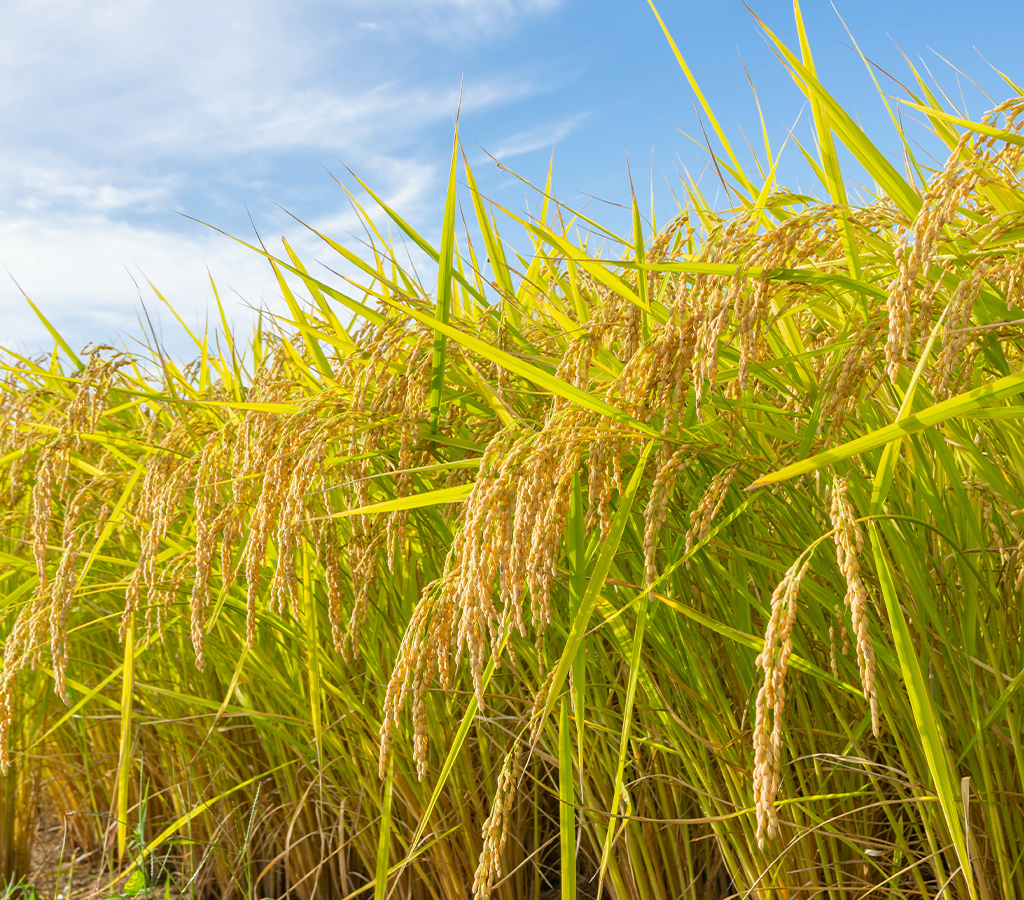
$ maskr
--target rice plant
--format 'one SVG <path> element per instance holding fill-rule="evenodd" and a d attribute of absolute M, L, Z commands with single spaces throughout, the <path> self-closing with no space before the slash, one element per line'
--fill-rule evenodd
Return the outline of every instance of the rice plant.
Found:
<path fill-rule="evenodd" d="M 632 197 L 632 232 L 622 238 L 538 187 L 539 216 L 521 217 L 483 196 L 455 140 L 439 247 L 435 247 L 363 184 L 388 221 L 437 265 L 436 287 L 401 265 L 383 227 L 358 205 L 370 241 L 363 256 L 320 234 L 356 277 L 347 293 L 315 277 L 290 247 L 251 246 L 273 268 L 290 316 L 265 318 L 251 336 L 194 334 L 195 361 L 181 368 L 155 343 L 132 356 L 101 345 L 76 354 L 40 312 L 56 343 L 46 358 L 6 358 L 2 424 L 4 657 L 0 688 L 0 862 L 8 879 L 24 876 L 37 792 L 65 816 L 70 845 L 104 862 L 90 888 L 116 892 L 138 870 L 198 897 L 514 897 L 1014 898 L 1024 892 L 1021 591 L 1024 584 L 1021 281 L 1024 274 L 1024 90 L 976 122 L 942 105 L 923 78 L 906 100 L 949 151 L 945 166 L 928 168 L 902 130 L 903 172 L 887 158 L 818 81 L 797 5 L 798 52 L 763 31 L 812 107 L 821 199 L 776 184 L 776 156 L 741 164 L 669 33 L 665 32 L 720 144 L 710 152 L 731 204 L 716 210 L 692 180 L 676 217 L 656 227 Z M 838 164 L 837 140 L 874 181 L 873 196 L 853 204 Z M 501 238 L 499 225 L 524 229 L 526 255 Z M 455 230 L 460 201 L 476 219 L 469 233 Z"/>

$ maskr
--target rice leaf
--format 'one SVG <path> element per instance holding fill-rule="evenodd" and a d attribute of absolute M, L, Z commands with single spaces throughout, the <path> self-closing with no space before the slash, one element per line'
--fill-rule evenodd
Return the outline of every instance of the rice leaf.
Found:
<path fill-rule="evenodd" d="M 870 522 L 869 531 L 876 570 L 904 681 L 932 781 L 936 790 L 970 896 L 973 900 L 977 895 L 963 827 L 962 810 L 958 802 L 954 776 L 946 744 L 939 729 L 940 718 L 932 703 L 930 694 L 896 590 L 888 557 L 884 549 L 881 529 L 877 523 Z"/>
<path fill-rule="evenodd" d="M 119 862 L 124 856 L 128 825 L 128 788 L 131 764 L 135 667 L 135 615 L 133 611 L 125 628 L 124 640 L 124 654 L 122 666 L 122 684 L 120 708 L 120 729 L 116 783 L 117 836 L 117 850 Z"/>
<path fill-rule="evenodd" d="M 473 484 L 467 484 L 448 488 L 444 488 L 380 502 L 357 508 L 339 511 L 331 514 L 329 518 L 345 518 L 360 515 L 367 515 L 415 509 L 442 504 L 460 502 L 467 498 L 473 489 Z"/>
<path fill-rule="evenodd" d="M 453 147 L 443 221 L 439 263 L 435 317 L 438 322 L 447 325 L 452 294 L 452 255 L 454 247 L 454 229 L 456 198 L 456 178 L 458 154 L 458 134 L 456 126 L 455 143 Z M 437 433 L 441 402 L 445 379 L 446 345 L 447 337 L 443 331 L 435 330 L 433 350 L 430 407 L 431 433 Z"/>
<path fill-rule="evenodd" d="M 837 154 L 828 113 L 817 95 L 812 93 L 810 97 L 822 168 L 826 178 L 826 187 L 835 205 L 845 208 L 849 205 L 841 168 Z M 860 266 L 859 253 L 853 229 L 846 216 L 840 213 L 842 240 L 850 276 L 857 280 L 860 276 Z M 798 0 L 794 0 L 794 11 L 803 65 L 812 76 L 816 77 L 816 71 Z"/>
<path fill-rule="evenodd" d="M 200 814 L 209 811 L 212 805 L 241 790 L 277 772 L 296 764 L 297 760 L 288 760 L 235 785 L 211 798 L 204 799 L 157 834 L 134 859 L 129 862 L 116 877 L 104 886 L 103 893 L 109 895 L 113 887 L 130 876 L 155 850 L 163 845 L 171 837 Z"/>
<path fill-rule="evenodd" d="M 617 813 L 623 788 L 623 778 L 634 716 L 633 712 L 642 651 L 644 642 L 644 634 L 647 624 L 650 595 L 646 593 L 640 598 L 637 614 L 629 663 L 629 675 L 625 700 L 623 705 L 622 724 L 612 794 L 611 792 L 612 805 L 609 811 L 609 819 L 603 842 L 599 877 L 603 880 L 611 850 L 612 839 L 617 821 Z"/>
<path fill-rule="evenodd" d="M 57 344 L 67 355 L 77 369 L 84 369 L 85 365 L 81 360 L 70 348 L 68 344 L 35 304 L 31 300 L 28 296 L 23 293 L 23 297 Z"/>
<path fill-rule="evenodd" d="M 751 194 L 757 193 L 752 183 L 745 175 L 741 166 L 712 109 L 706 100 L 698 84 L 659 13 L 652 0 L 647 0 L 659 23 L 676 59 L 705 114 L 708 118 L 720 142 L 732 164 L 732 168 L 743 186 Z"/>
<path fill-rule="evenodd" d="M 654 442 L 648 442 L 641 454 L 632 476 L 621 497 L 606 538 L 590 572 L 583 600 L 571 623 L 565 646 L 553 674 L 543 713 L 545 719 L 549 716 L 571 666 L 586 634 L 593 609 L 602 591 L 614 558 L 626 527 L 647 460 L 654 446 Z"/>
<path fill-rule="evenodd" d="M 465 347 L 548 390 L 598 414 L 606 416 L 640 433 L 653 437 L 661 437 L 660 433 L 604 401 L 575 387 L 537 367 L 491 345 L 410 307 L 391 302 L 394 308 L 443 333 Z"/>
<path fill-rule="evenodd" d="M 802 63 L 770 29 L 755 15 L 756 20 L 790 70 L 795 82 L 808 99 L 820 104 L 821 108 L 828 117 L 828 123 L 857 160 L 907 216 L 913 218 L 922 205 L 921 198 L 911 185 L 903 178 L 842 107 L 822 86 L 811 69 Z"/>
<path fill-rule="evenodd" d="M 586 585 L 587 553 L 586 528 L 581 480 L 578 473 L 573 479 L 572 504 L 567 525 L 566 546 L 570 577 L 570 617 L 575 618 L 584 600 Z M 587 657 L 586 636 L 580 643 L 572 664 L 572 707 L 576 723 L 576 738 L 579 755 L 579 768 L 583 772 L 584 748 L 584 729 L 586 710 L 586 661 Z M 583 795 L 581 778 L 581 800 Z"/>
<path fill-rule="evenodd" d="M 561 897 L 567 900 L 575 900 L 577 895 L 576 882 L 576 838 L 575 805 L 571 733 L 569 722 L 569 712 L 567 699 L 562 698 L 560 705 L 558 736 L 558 774 L 559 800 Z"/>
<path fill-rule="evenodd" d="M 392 759 L 388 766 L 387 774 L 381 787 L 383 794 L 381 805 L 380 831 L 378 840 L 374 886 L 374 900 L 387 900 L 387 885 L 389 874 L 389 863 L 392 826 L 392 805 L 394 790 L 394 764 Z"/>
<path fill-rule="evenodd" d="M 941 109 L 901 99 L 898 101 L 908 107 L 925 113 L 931 118 L 957 125 L 969 131 L 1019 146 L 1024 146 L 1024 135 L 991 126 L 948 113 Z"/>
<path fill-rule="evenodd" d="M 649 305 L 620 278 L 599 263 L 591 260 L 584 251 L 548 227 L 524 222 L 527 228 L 542 240 L 550 244 L 568 260 L 572 260 L 598 282 L 612 291 L 645 311 L 650 311 Z"/>
<path fill-rule="evenodd" d="M 921 412 L 892 423 L 842 445 L 789 465 L 773 473 L 759 477 L 750 485 L 750 489 L 787 480 L 866 452 L 935 425 L 973 412 L 988 404 L 1024 391 L 1024 373 L 1017 373 L 936 404 Z"/>

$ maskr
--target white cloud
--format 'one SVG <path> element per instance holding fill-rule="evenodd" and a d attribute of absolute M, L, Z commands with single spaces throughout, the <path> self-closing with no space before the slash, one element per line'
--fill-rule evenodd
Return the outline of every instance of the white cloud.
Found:
<path fill-rule="evenodd" d="M 452 113 L 459 85 L 411 85 L 392 81 L 393 66 L 379 65 L 363 42 L 368 26 L 392 40 L 481 36 L 508 25 L 513 18 L 554 8 L 554 0 L 418 0 L 376 0 L 371 5 L 355 0 L 328 5 L 309 1 L 290 6 L 261 0 L 221 0 L 216 4 L 186 0 L 171 4 L 140 0 L 86 3 L 73 0 L 34 0 L 0 9 L 0 105 L 8 125 L 17 121 L 17 131 L 6 130 L 5 140 L 52 146 L 70 138 L 81 150 L 95 155 L 167 157 L 183 153 L 215 154 L 300 146 L 348 146 L 380 130 L 411 129 Z M 480 81 L 465 87 L 464 109 L 502 102 L 535 89 L 528 85 Z M 360 8 L 373 8 L 374 21 L 360 20 Z"/>
<path fill-rule="evenodd" d="M 289 5 L 261 0 L 223 0 L 215 4 L 186 0 L 170 4 L 147 0 L 108 0 L 89 3 L 76 0 L 39 0 L 5 4 L 0 0 L 0 110 L 6 122 L 0 155 L 44 149 L 80 166 L 166 167 L 168 160 L 217 159 L 255 152 L 327 147 L 335 152 L 373 152 L 416 141 L 418 129 L 450 119 L 459 101 L 460 85 L 397 80 L 392 51 L 365 42 L 410 40 L 492 30 L 516 17 L 553 8 L 557 0 L 376 0 L 371 4 L 356 0 L 330 4 L 314 0 Z M 467 111 L 489 108 L 535 93 L 541 88 L 523 79 L 478 78 L 462 90 L 462 108 Z M 373 8 L 374 21 L 360 20 L 362 8 Z M 440 26 L 437 34 L 423 23 Z"/>
<path fill-rule="evenodd" d="M 164 324 L 163 338 L 174 349 L 188 355 L 190 342 L 153 290 L 157 289 L 193 329 L 203 329 L 205 321 L 219 329 L 219 316 L 209 278 L 214 279 L 229 319 L 245 331 L 255 319 L 254 307 L 281 313 L 286 310 L 270 267 L 260 255 L 216 231 L 178 220 L 178 231 L 129 223 L 100 213 L 67 216 L 0 216 L 0 264 L 8 273 L 0 272 L 0 347 L 22 351 L 50 345 L 49 334 L 20 294 L 22 289 L 76 350 L 89 341 L 115 339 L 115 335 L 138 334 L 143 303 L 153 319 Z M 279 240 L 282 231 L 313 276 L 333 284 L 339 282 L 321 263 L 342 274 L 359 278 L 359 274 L 312 232 L 283 214 L 268 227 L 261 227 L 262 238 L 271 254 L 284 255 Z M 376 169 L 394 188 L 382 197 L 389 205 L 411 216 L 422 210 L 437 174 L 432 165 L 384 157 Z M 338 211 L 309 219 L 309 226 L 360 253 L 365 236 L 358 218 L 339 190 Z M 368 210 L 385 230 L 388 225 L 372 206 Z M 247 243 L 259 243 L 251 233 L 238 236 Z M 396 245 L 401 246 L 401 234 L 394 235 Z"/>
<path fill-rule="evenodd" d="M 243 326 L 251 316 L 245 304 L 273 303 L 276 288 L 266 263 L 255 254 L 216 234 L 190 236 L 138 227 L 99 216 L 60 221 L 25 220 L 0 222 L 0 262 L 13 277 L 0 273 L 0 306 L 5 311 L 0 327 L 0 345 L 14 350 L 48 345 L 48 334 L 14 284 L 14 279 L 75 349 L 92 340 L 114 340 L 118 331 L 139 334 L 138 318 L 143 303 L 166 324 L 173 320 L 148 284 L 146 278 L 179 310 L 190 327 L 200 327 L 208 310 L 213 324 L 219 316 L 207 273 L 207 265 L 216 282 L 227 312 Z M 181 345 L 180 336 L 169 335 L 172 344 Z"/>
<path fill-rule="evenodd" d="M 50 159 L 44 165 L 16 155 L 0 159 L 0 195 L 8 209 L 16 207 L 36 214 L 47 209 L 74 207 L 87 212 L 111 213 L 120 210 L 153 211 L 167 208 L 175 187 L 181 183 L 180 176 L 168 175 L 146 176 L 118 171 L 112 168 L 96 168 L 83 166 L 70 159 Z"/>
<path fill-rule="evenodd" d="M 552 12 L 561 5 L 561 0 L 348 0 L 345 5 L 373 10 L 375 18 L 389 32 L 406 35 L 411 32 L 445 44 L 457 45 L 469 40 L 482 40 L 514 27 L 518 21 Z"/>
<path fill-rule="evenodd" d="M 425 127 L 451 119 L 460 102 L 459 88 L 411 88 L 389 81 L 358 95 L 345 96 L 318 89 L 296 90 L 258 98 L 225 94 L 211 99 L 207 105 L 192 111 L 191 117 L 182 117 L 172 129 L 150 135 L 154 148 L 172 143 L 186 153 L 204 156 L 260 151 L 281 151 L 302 148 L 323 148 L 339 153 L 366 152 L 374 144 L 392 147 L 413 143 Z M 466 112 L 492 107 L 527 95 L 537 90 L 528 83 L 491 81 L 468 86 L 461 94 L 461 107 Z"/>
<path fill-rule="evenodd" d="M 559 139 L 563 139 L 573 132 L 579 124 L 587 118 L 588 113 L 580 113 L 554 126 L 543 126 L 522 131 L 503 140 L 495 150 L 489 150 L 496 158 L 504 160 L 540 149 L 550 149 Z"/>
<path fill-rule="evenodd" d="M 259 258 L 221 236 L 185 225 L 169 211 L 181 208 L 213 222 L 241 212 L 243 203 L 283 202 L 287 164 L 302 158 L 302 182 L 324 184 L 299 196 L 317 196 L 315 210 L 294 209 L 333 237 L 357 229 L 355 218 L 340 210 L 345 198 L 316 167 L 337 155 L 365 175 L 407 216 L 425 212 L 439 176 L 423 150 L 429 130 L 450 122 L 460 100 L 459 84 L 432 82 L 391 63 L 425 39 L 446 43 L 485 40 L 558 6 L 557 0 L 223 0 L 0 0 L 0 113 L 6 123 L 0 141 L 0 261 L 71 340 L 101 338 L 117 328 L 137 332 L 138 294 L 126 267 L 138 277 L 148 306 L 153 307 L 141 271 L 193 322 L 213 304 L 205 265 L 224 288 L 220 296 L 241 316 L 248 315 L 230 287 L 254 304 L 273 303 L 278 288 Z M 0 272 L 0 344 L 26 347 L 49 340 L 16 289 Z M 460 96 L 463 113 L 493 109 L 543 89 L 523 78 L 483 76 L 466 85 Z M 280 217 L 271 223 L 289 232 L 300 252 L 322 253 L 318 240 Z"/>

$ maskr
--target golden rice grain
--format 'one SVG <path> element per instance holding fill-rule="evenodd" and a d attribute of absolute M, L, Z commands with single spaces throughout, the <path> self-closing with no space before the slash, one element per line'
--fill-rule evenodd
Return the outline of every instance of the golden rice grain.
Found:
<path fill-rule="evenodd" d="M 508 821 L 517 794 L 521 763 L 522 742 L 515 740 L 514 746 L 507 755 L 498 776 L 496 788 L 489 815 L 482 828 L 483 845 L 472 885 L 472 895 L 479 900 L 487 900 L 491 897 L 494 881 L 502 876 L 501 856 L 508 838 Z"/>
<path fill-rule="evenodd" d="M 755 661 L 763 672 L 763 682 L 756 699 L 753 741 L 754 750 L 753 789 L 756 810 L 758 846 L 763 848 L 766 838 L 774 838 L 779 830 L 775 801 L 781 782 L 781 762 L 782 735 L 786 702 L 786 679 L 789 659 L 792 653 L 792 630 L 796 620 L 798 593 L 809 564 L 800 558 L 790 568 L 774 591 L 771 601 L 771 616 L 767 629 L 763 648 Z"/>
<path fill-rule="evenodd" d="M 833 480 L 830 516 L 834 531 L 834 538 L 838 564 L 847 582 L 845 604 L 850 609 L 853 631 L 856 638 L 857 661 L 865 698 L 869 701 L 873 734 L 877 737 L 879 733 L 879 718 L 877 692 L 875 682 L 875 656 L 872 642 L 868 629 L 868 602 L 867 593 L 860 574 L 859 556 L 863 547 L 863 532 L 856 518 L 848 494 L 847 478 L 837 478 Z"/>

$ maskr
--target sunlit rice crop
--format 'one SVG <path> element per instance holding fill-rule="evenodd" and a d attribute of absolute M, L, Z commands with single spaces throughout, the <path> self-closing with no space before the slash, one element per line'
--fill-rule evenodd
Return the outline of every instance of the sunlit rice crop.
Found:
<path fill-rule="evenodd" d="M 371 193 L 385 215 L 438 266 L 433 292 L 402 266 L 369 215 L 363 217 L 373 244 L 363 257 L 320 235 L 363 279 L 347 294 L 313 276 L 285 242 L 280 255 L 256 246 L 274 271 L 290 316 L 264 320 L 252 337 L 195 335 L 196 359 L 182 369 L 157 347 L 130 356 L 102 346 L 76 354 L 53 329 L 55 352 L 35 360 L 8 353 L 0 401 L 5 504 L 0 529 L 4 654 L 0 685 L 0 824 L 0 865 L 24 875 L 31 788 L 44 776 L 48 802 L 67 817 L 70 844 L 103 859 L 108 890 L 136 868 L 208 896 L 539 897 L 549 889 L 625 898 L 760 896 L 1014 897 L 1024 893 L 1021 730 L 1024 434 L 1020 289 L 1024 264 L 1024 98 L 1017 96 L 976 122 L 942 108 L 922 79 L 909 99 L 950 155 L 934 170 L 911 155 L 900 172 L 818 82 L 797 9 L 801 54 L 764 32 L 812 105 L 823 200 L 775 184 L 775 154 L 744 168 L 705 104 L 720 145 L 713 162 L 735 204 L 718 211 L 686 180 L 687 204 L 666 224 L 645 218 L 632 197 L 632 233 L 621 239 L 540 189 L 540 216 L 525 220 L 483 197 L 455 141 L 440 243 L 436 248 Z M 852 204 L 838 168 L 837 139 L 874 182 L 874 195 Z M 523 226 L 532 254 L 519 258 L 498 234 L 499 217 Z M 470 233 L 455 235 L 458 198 L 476 214 Z"/>

